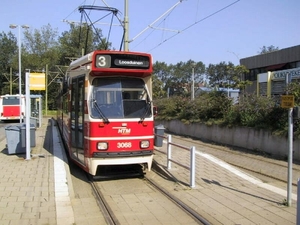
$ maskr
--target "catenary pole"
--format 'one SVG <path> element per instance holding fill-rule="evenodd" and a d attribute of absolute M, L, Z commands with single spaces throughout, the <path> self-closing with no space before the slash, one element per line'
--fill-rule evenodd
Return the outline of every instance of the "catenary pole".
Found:
<path fill-rule="evenodd" d="M 129 26 L 128 9 L 128 4 L 129 0 L 123 0 L 125 1 L 124 4 L 124 13 L 125 11 L 124 20 L 124 51 L 128 51 L 129 49 Z"/>
<path fill-rule="evenodd" d="M 21 98 L 22 92 L 21 87 L 22 89 L 21 82 L 21 49 L 21 28 L 26 29 L 27 29 L 30 27 L 26 25 L 19 25 L 11 24 L 8 26 L 12 29 L 18 28 L 18 53 L 19 69 L 19 98 L 20 114 L 20 124 L 21 124 L 23 119 L 22 116 L 22 103 Z"/>

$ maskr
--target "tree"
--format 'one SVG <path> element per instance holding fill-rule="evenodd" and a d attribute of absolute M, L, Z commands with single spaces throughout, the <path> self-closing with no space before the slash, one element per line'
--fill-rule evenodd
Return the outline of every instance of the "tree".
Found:
<path fill-rule="evenodd" d="M 168 79 L 169 75 L 169 69 L 167 64 L 163 62 L 160 62 L 156 61 L 153 65 L 152 87 L 153 89 L 153 98 L 155 99 L 163 97 L 167 97 L 167 91 L 165 88 L 166 82 L 164 82 Z"/>
<path fill-rule="evenodd" d="M 264 54 L 276 51 L 280 50 L 279 49 L 279 47 L 276 47 L 272 45 L 267 47 L 265 46 L 261 47 L 259 52 L 257 53 L 260 54 Z"/>
<path fill-rule="evenodd" d="M 231 82 L 232 84 L 233 78 L 234 64 L 230 62 L 228 62 L 228 64 L 223 61 L 223 62 L 213 65 L 215 64 L 209 64 L 209 65 L 206 70 L 206 71 L 209 81 L 210 86 L 215 87 L 228 87 Z"/>
<path fill-rule="evenodd" d="M 15 55 L 16 56 L 18 52 L 17 40 L 15 36 L 10 32 L 7 34 L 3 32 L 1 33 L 0 34 L 0 46 L 1 50 L 0 59 L 0 70 L 4 71 L 8 72 L 6 71 L 12 66 L 12 62 Z"/>
<path fill-rule="evenodd" d="M 58 34 L 57 30 L 52 28 L 50 24 L 44 26 L 40 29 L 34 29 L 34 31 L 28 30 L 24 31 L 24 56 L 22 62 L 26 67 L 31 69 L 32 71 L 36 70 L 41 71 L 45 69 L 46 65 L 49 65 L 49 69 L 53 69 L 59 60 L 60 54 L 58 42 Z"/>
<path fill-rule="evenodd" d="M 202 62 L 195 63 L 194 61 L 190 60 L 186 62 L 180 62 L 174 65 L 170 64 L 170 66 L 163 62 L 156 62 L 153 66 L 154 70 L 154 74 L 156 75 L 158 79 L 162 81 L 162 86 L 165 92 L 170 95 L 185 95 L 189 94 L 191 90 L 192 76 L 192 68 L 194 68 L 194 79 L 195 83 L 203 82 L 204 78 L 205 66 Z"/>
<path fill-rule="evenodd" d="M 106 41 L 108 40 L 102 37 L 102 33 L 100 29 L 98 29 L 94 32 L 87 26 L 79 26 L 72 24 L 70 26 L 70 31 L 64 31 L 59 39 L 61 54 L 60 65 L 69 65 L 71 59 L 71 61 L 84 55 L 97 49 L 103 50 L 104 49 L 109 49 L 112 44 Z"/>
<path fill-rule="evenodd" d="M 22 64 L 24 69 L 29 69 L 33 72 L 40 72 L 45 71 L 47 65 L 49 73 L 51 73 L 57 70 L 56 66 L 60 59 L 60 48 L 58 40 L 58 33 L 56 29 L 53 29 L 49 24 L 39 29 L 29 30 L 24 32 L 24 53 L 22 57 Z M 59 84 L 50 79 L 51 77 L 47 73 L 47 94 L 48 92 L 47 105 L 48 109 L 56 109 L 56 104 L 57 90 L 59 90 Z M 40 94 L 44 96 L 45 92 L 43 91 L 32 91 L 32 94 Z M 23 72 L 22 75 L 26 73 Z"/>
<path fill-rule="evenodd" d="M 239 65 L 235 66 L 230 61 L 227 65 L 224 61 L 220 63 L 215 65 L 211 64 L 207 67 L 206 72 L 209 79 L 210 86 L 218 88 L 221 87 L 228 88 L 239 89 L 242 91 L 244 90 L 246 86 L 251 84 L 251 82 L 246 80 L 247 81 L 243 81 L 243 76 L 249 72 L 249 70 L 243 65 Z"/>
<path fill-rule="evenodd" d="M 239 65 L 235 66 L 232 72 L 233 72 L 232 76 L 231 86 L 229 87 L 236 89 L 240 89 L 240 92 L 243 93 L 246 87 L 247 86 L 252 84 L 252 82 L 247 80 L 243 80 L 243 76 L 248 73 L 249 73 L 249 70 L 243 65 Z"/>
<path fill-rule="evenodd" d="M 163 88 L 163 82 L 159 79 L 158 78 L 155 74 L 153 74 L 152 79 L 152 87 L 153 99 L 157 99 L 162 98 L 167 96 L 166 92 Z"/>
<path fill-rule="evenodd" d="M 9 80 L 8 79 L 8 75 L 10 72 L 10 68 L 14 67 L 16 71 L 18 67 L 18 51 L 17 38 L 10 32 L 6 33 L 2 32 L 1 34 L 0 32 L 0 47 L 1 51 L 0 58 L 0 75 L 1 73 L 0 80 L 0 84 L 1 94 L 5 94 L 9 93 L 9 86 L 5 85 Z M 19 89 L 17 83 L 13 89 L 16 91 Z"/>

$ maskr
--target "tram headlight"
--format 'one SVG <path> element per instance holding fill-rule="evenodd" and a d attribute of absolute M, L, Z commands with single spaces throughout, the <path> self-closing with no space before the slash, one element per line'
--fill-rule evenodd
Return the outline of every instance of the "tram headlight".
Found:
<path fill-rule="evenodd" d="M 101 151 L 109 149 L 108 148 L 108 143 L 106 142 L 98 142 L 97 145 L 97 150 L 101 150 Z"/>
<path fill-rule="evenodd" d="M 141 141 L 140 142 L 140 148 L 144 149 L 145 148 L 149 148 L 150 144 L 151 143 L 147 140 L 143 140 Z"/>

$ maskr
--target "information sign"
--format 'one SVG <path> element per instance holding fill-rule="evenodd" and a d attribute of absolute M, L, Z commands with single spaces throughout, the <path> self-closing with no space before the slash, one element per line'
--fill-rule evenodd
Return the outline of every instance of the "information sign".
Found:
<path fill-rule="evenodd" d="M 294 96 L 292 95 L 282 95 L 281 98 L 281 107 L 284 108 L 293 108 L 294 106 Z"/>

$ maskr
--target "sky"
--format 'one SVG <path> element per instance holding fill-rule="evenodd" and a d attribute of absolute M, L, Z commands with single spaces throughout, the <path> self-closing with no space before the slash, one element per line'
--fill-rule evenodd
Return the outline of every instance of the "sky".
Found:
<path fill-rule="evenodd" d="M 206 66 L 223 62 L 231 62 L 237 66 L 240 59 L 258 54 L 263 46 L 273 46 L 282 49 L 295 46 L 300 44 L 300 0 L 295 0 L 128 0 L 128 7 L 130 51 L 146 52 L 152 54 L 154 61 L 164 62 L 168 64 L 174 64 L 191 60 L 198 62 L 203 62 Z M 10 31 L 18 37 L 18 29 L 11 30 L 9 24 L 28 25 L 31 32 L 36 29 L 40 30 L 44 26 L 50 24 L 53 29 L 57 30 L 59 35 L 68 30 L 71 22 L 80 23 L 82 15 L 77 8 L 84 5 L 109 6 L 119 10 L 118 17 L 114 17 L 112 29 L 109 34 L 109 27 L 106 23 L 110 23 L 112 16 L 107 16 L 107 12 L 98 10 L 86 11 L 92 21 L 100 20 L 94 25 L 102 30 L 103 36 L 108 37 L 115 49 L 120 49 L 122 30 L 118 19 L 124 21 L 124 6 L 125 0 L 14 0 L 1 0 L 0 15 L 0 32 L 8 33 Z M 21 41 L 23 36 L 21 31 Z"/>

